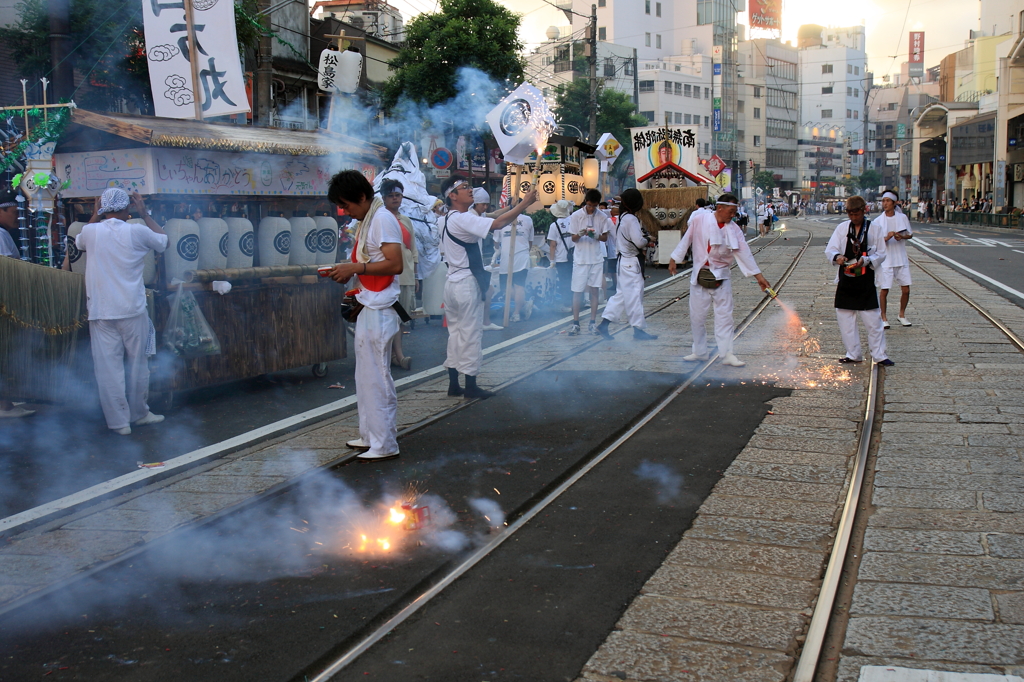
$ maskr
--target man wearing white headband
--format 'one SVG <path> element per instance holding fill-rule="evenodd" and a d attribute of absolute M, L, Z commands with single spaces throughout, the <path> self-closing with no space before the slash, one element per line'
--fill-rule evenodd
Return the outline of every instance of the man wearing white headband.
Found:
<path fill-rule="evenodd" d="M 847 354 L 838 361 L 843 364 L 860 363 L 863 359 L 860 337 L 857 327 L 858 317 L 866 329 L 871 354 L 875 362 L 887 366 L 895 364 L 887 357 L 884 330 L 875 289 L 875 275 L 887 257 L 883 227 L 865 218 L 866 203 L 861 196 L 853 196 L 846 204 L 848 220 L 837 225 L 824 253 L 838 269 L 835 281 L 837 288 L 834 301 L 840 331 Z"/>
<path fill-rule="evenodd" d="M 883 213 L 873 222 L 880 226 L 885 235 L 886 245 L 886 257 L 878 273 L 879 305 L 884 328 L 890 328 L 887 318 L 887 296 L 894 282 L 901 287 L 898 320 L 905 327 L 913 326 L 905 314 L 909 299 L 911 280 L 909 262 L 904 241 L 913 238 L 910 221 L 904 213 L 897 208 L 898 195 L 890 189 L 883 194 L 882 201 Z"/>
<path fill-rule="evenodd" d="M 733 354 L 734 323 L 732 290 L 730 272 L 733 262 L 737 263 L 744 277 L 754 276 L 762 291 L 769 288 L 769 283 L 761 273 L 741 230 L 733 221 L 738 209 L 738 200 L 733 194 L 724 194 L 718 199 L 714 212 L 696 213 L 690 219 L 689 227 L 670 256 L 669 273 L 675 276 L 678 263 L 682 262 L 688 250 L 692 250 L 692 267 L 689 302 L 692 336 L 692 353 L 684 357 L 684 361 L 702 361 L 710 357 L 707 342 L 706 318 L 710 309 L 714 307 L 714 327 L 719 356 L 723 365 L 741 367 L 746 364 Z"/>
<path fill-rule="evenodd" d="M 147 404 L 149 371 L 145 350 L 152 328 L 147 312 L 143 273 L 144 258 L 150 249 L 162 253 L 167 247 L 168 237 L 149 214 L 141 197 L 136 191 L 131 197 L 121 188 L 109 188 L 103 192 L 95 215 L 76 238 L 77 249 L 88 253 L 90 266 L 85 273 L 91 349 L 101 405 L 108 427 L 120 435 L 130 435 L 132 423 L 138 426 L 159 423 L 165 418 L 150 412 Z M 130 202 L 146 225 L 128 223 Z M 128 367 L 127 388 L 124 368 L 126 355 Z"/>
<path fill-rule="evenodd" d="M 442 184 L 442 195 L 450 209 L 440 221 L 443 249 L 448 267 L 444 296 L 444 305 L 448 328 L 447 356 L 444 364 L 449 374 L 448 396 L 464 396 L 468 399 L 491 397 L 492 393 L 478 387 L 477 379 L 482 362 L 483 305 L 491 274 L 484 269 L 479 242 L 494 230 L 500 229 L 511 223 L 535 201 L 537 194 L 535 188 L 527 192 L 519 205 L 494 219 L 480 216 L 469 210 L 474 203 L 474 194 L 465 177 L 454 175 Z M 459 384 L 459 372 L 466 376 L 465 390 Z"/>

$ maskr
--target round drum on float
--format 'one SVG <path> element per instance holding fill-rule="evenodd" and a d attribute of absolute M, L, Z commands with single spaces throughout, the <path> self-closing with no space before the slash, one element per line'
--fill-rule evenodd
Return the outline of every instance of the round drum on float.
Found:
<path fill-rule="evenodd" d="M 198 220 L 200 240 L 200 249 L 198 269 L 223 269 L 227 267 L 227 262 L 229 231 L 227 223 L 222 218 L 204 217 Z"/>
<path fill-rule="evenodd" d="M 224 219 L 228 227 L 226 267 L 232 269 L 252 267 L 255 244 L 255 236 L 252 224 L 249 220 L 239 217 L 229 217 Z"/>
<path fill-rule="evenodd" d="M 258 232 L 259 256 L 259 266 L 266 266 L 285 265 L 289 264 L 289 257 L 291 242 L 291 223 L 283 217 L 266 217 L 260 221 Z"/>
<path fill-rule="evenodd" d="M 174 218 L 168 221 L 164 228 L 168 238 L 168 246 L 164 253 L 165 273 L 166 284 L 170 284 L 175 279 L 184 280 L 184 271 L 197 269 L 200 249 L 199 226 L 194 220 Z"/>
<path fill-rule="evenodd" d="M 156 252 L 151 249 L 146 254 L 144 258 L 143 277 L 144 284 L 148 286 L 154 284 L 156 280 Z M 126 222 L 145 226 L 145 221 L 139 218 L 132 218 Z"/>
<path fill-rule="evenodd" d="M 295 211 L 289 222 L 291 226 L 291 246 L 288 264 L 293 265 L 303 265 L 316 264 L 318 252 L 317 243 L 317 226 L 315 220 L 307 216 L 305 211 Z"/>
<path fill-rule="evenodd" d="M 327 264 L 333 264 L 337 262 L 338 226 L 337 221 L 332 217 L 328 215 L 319 215 L 314 217 L 317 229 L 316 237 L 317 253 L 317 258 L 316 263 L 320 265 Z"/>

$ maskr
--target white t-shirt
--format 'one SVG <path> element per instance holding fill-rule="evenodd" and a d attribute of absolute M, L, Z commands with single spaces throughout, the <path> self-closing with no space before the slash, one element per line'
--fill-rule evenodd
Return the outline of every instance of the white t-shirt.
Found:
<path fill-rule="evenodd" d="M 609 237 L 605 243 L 606 251 L 606 258 L 610 259 L 614 259 L 618 257 L 619 253 L 617 242 L 617 236 L 621 228 L 621 221 L 618 225 L 609 218 L 609 224 L 608 229 Z"/>
<path fill-rule="evenodd" d="M 555 262 L 567 262 L 569 257 L 569 251 L 574 250 L 575 244 L 571 239 L 571 235 L 568 218 L 559 218 L 550 225 L 547 237 L 547 241 L 552 241 L 556 244 L 555 257 Z"/>
<path fill-rule="evenodd" d="M 16 258 L 20 258 L 21 255 L 13 238 L 10 234 L 7 229 L 0 226 L 0 256 L 4 256 Z"/>
<path fill-rule="evenodd" d="M 530 258 L 530 245 L 534 233 L 532 220 L 524 215 L 519 215 L 514 222 L 516 229 L 516 235 L 515 254 L 513 264 L 513 273 L 529 268 Z M 504 254 L 508 253 L 510 248 L 513 225 L 511 224 L 494 232 L 494 240 L 496 245 L 500 245 L 500 251 L 496 256 L 500 274 L 508 274 L 508 261 L 504 259 Z"/>
<path fill-rule="evenodd" d="M 618 253 L 631 258 L 638 256 L 646 249 L 648 242 L 644 236 L 638 219 L 635 215 L 627 213 L 620 217 L 616 244 Z"/>
<path fill-rule="evenodd" d="M 909 265 L 905 242 L 894 237 L 886 241 L 886 257 L 882 264 L 882 268 L 891 268 Z M 882 230 L 883 236 L 892 231 L 898 232 L 905 231 L 912 234 L 912 228 L 909 220 L 905 214 L 898 211 L 891 217 L 887 216 L 884 212 L 871 222 L 872 226 L 878 225 Z"/>
<path fill-rule="evenodd" d="M 395 216 L 385 209 L 380 207 L 375 213 L 366 234 L 366 244 L 371 263 L 383 261 L 385 257 L 381 249 L 382 244 L 402 244 L 402 237 L 401 228 Z M 375 292 L 364 288 L 356 295 L 356 299 L 368 308 L 377 310 L 391 307 L 398 299 L 400 292 L 400 286 L 399 275 L 394 275 L 391 284 L 380 292 Z"/>
<path fill-rule="evenodd" d="M 447 280 L 453 282 L 457 282 L 472 276 L 469 266 L 469 262 L 465 249 L 451 240 L 451 236 L 467 243 L 476 243 L 488 236 L 494 219 L 479 216 L 473 211 L 462 212 L 450 211 L 446 216 L 438 221 L 442 236 L 443 251 L 445 255 L 445 260 L 448 265 Z"/>
<path fill-rule="evenodd" d="M 143 279 L 144 258 L 150 249 L 161 253 L 167 248 L 168 236 L 151 231 L 148 226 L 125 222 L 115 218 L 109 218 L 100 222 L 86 224 L 76 239 L 77 249 L 88 252 L 89 264 L 86 275 L 87 306 L 90 320 L 124 319 L 142 314 L 146 309 L 145 289 Z"/>
<path fill-rule="evenodd" d="M 594 264 L 603 263 L 605 256 L 605 246 L 598 238 L 611 228 L 611 221 L 596 208 L 593 214 L 587 214 L 584 207 L 574 212 L 570 217 L 570 230 L 573 234 L 580 235 L 593 228 L 595 238 L 583 236 L 577 241 L 574 251 L 574 263 L 582 264 Z"/>

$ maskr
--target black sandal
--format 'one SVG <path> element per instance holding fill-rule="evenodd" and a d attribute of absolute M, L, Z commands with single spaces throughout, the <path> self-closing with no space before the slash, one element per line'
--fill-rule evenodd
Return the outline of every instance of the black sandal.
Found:
<path fill-rule="evenodd" d="M 857 364 L 863 362 L 863 360 L 855 360 L 844 356 L 837 361 L 841 364 Z"/>

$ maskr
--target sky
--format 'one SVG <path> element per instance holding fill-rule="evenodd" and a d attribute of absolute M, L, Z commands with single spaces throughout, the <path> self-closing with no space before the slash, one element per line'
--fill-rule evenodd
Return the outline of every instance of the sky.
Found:
<path fill-rule="evenodd" d="M 783 0 L 782 40 L 794 40 L 800 25 L 810 23 L 839 27 L 864 24 L 866 28 L 869 69 L 879 78 L 885 74 L 899 74 L 901 62 L 906 61 L 909 44 L 908 31 L 925 31 L 925 68 L 938 65 L 943 56 L 962 48 L 970 30 L 977 27 L 978 18 L 977 3 L 969 0 L 858 0 L 851 2 L 812 0 Z M 564 14 L 542 0 L 497 0 L 507 7 L 523 15 L 521 38 L 531 48 L 546 40 L 545 33 L 549 26 L 567 26 Z M 407 20 L 417 13 L 434 11 L 436 0 L 388 0 L 391 4 L 399 8 Z M 745 13 L 741 18 L 741 23 L 746 23 Z"/>

